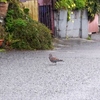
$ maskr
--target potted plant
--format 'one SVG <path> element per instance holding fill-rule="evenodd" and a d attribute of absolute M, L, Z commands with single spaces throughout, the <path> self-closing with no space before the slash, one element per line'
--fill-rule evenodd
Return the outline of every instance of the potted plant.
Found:
<path fill-rule="evenodd" d="M 9 2 L 8 4 L 7 0 L 0 0 L 0 17 L 6 18 L 5 17 L 7 13 Z"/>

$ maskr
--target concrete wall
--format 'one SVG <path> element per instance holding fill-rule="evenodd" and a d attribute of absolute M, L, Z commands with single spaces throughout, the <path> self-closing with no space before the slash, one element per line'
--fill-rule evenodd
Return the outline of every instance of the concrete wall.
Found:
<path fill-rule="evenodd" d="M 83 12 L 79 11 L 74 11 L 71 15 L 71 20 L 67 22 L 67 11 L 65 10 L 61 10 L 57 12 L 55 12 L 54 17 L 55 31 L 55 36 L 58 37 L 64 38 L 68 37 L 79 38 L 79 37 L 83 38 L 87 38 L 88 36 L 88 21 L 87 14 L 85 10 Z M 82 18 L 81 16 L 82 13 Z"/>
<path fill-rule="evenodd" d="M 66 33 L 67 19 L 67 10 L 61 10 L 57 12 L 54 14 L 54 23 L 55 31 L 55 35 L 56 37 L 65 38 L 66 37 Z"/>
<path fill-rule="evenodd" d="M 86 10 L 81 11 L 83 12 L 79 11 L 74 11 L 72 15 L 71 13 L 71 19 L 72 20 L 68 21 L 67 34 L 68 37 L 76 37 L 77 38 L 78 37 L 83 38 L 87 38 L 88 36 L 88 19 Z"/>
<path fill-rule="evenodd" d="M 72 15 L 71 13 L 71 19 L 72 20 L 68 21 L 67 28 L 67 37 L 79 37 L 80 29 L 80 13 L 81 15 L 80 11 L 74 11 Z"/>
<path fill-rule="evenodd" d="M 99 31 L 100 33 L 100 12 L 98 18 L 98 23 Z"/>
<path fill-rule="evenodd" d="M 100 33 L 100 14 L 99 12 L 98 19 L 98 23 L 99 31 Z"/>
<path fill-rule="evenodd" d="M 88 36 L 88 31 L 89 33 L 88 28 L 89 24 L 88 23 L 87 11 L 85 9 L 82 14 L 82 38 L 87 38 Z"/>

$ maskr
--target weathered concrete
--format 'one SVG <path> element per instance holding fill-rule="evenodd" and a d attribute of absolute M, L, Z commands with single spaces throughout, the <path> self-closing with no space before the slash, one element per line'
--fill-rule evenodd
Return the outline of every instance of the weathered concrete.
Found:
<path fill-rule="evenodd" d="M 96 41 L 91 41 L 76 39 L 73 40 L 60 40 L 55 43 L 56 48 L 54 50 L 44 51 L 13 51 L 1 52 L 0 55 L 0 100 L 99 100 L 100 98 L 100 43 Z M 53 64 L 49 61 L 48 56 L 49 53 L 51 53 L 55 56 L 64 60 L 64 62 L 60 62 L 56 64 L 58 65 Z"/>
<path fill-rule="evenodd" d="M 61 10 L 55 13 L 54 14 L 54 21 L 55 31 L 55 35 L 56 37 L 65 38 L 66 37 L 66 33 L 67 19 L 67 10 Z"/>
<path fill-rule="evenodd" d="M 73 38 L 77 38 L 82 37 L 80 38 L 86 39 L 88 36 L 88 23 L 87 12 L 88 11 L 84 10 L 82 12 L 79 10 L 78 10 L 71 12 L 70 19 L 71 20 L 67 21 L 67 16 L 68 18 L 67 14 L 67 10 L 62 10 L 58 11 L 57 13 L 57 10 L 54 14 L 54 19 L 55 33 L 55 37 L 66 38 L 66 37 Z"/>

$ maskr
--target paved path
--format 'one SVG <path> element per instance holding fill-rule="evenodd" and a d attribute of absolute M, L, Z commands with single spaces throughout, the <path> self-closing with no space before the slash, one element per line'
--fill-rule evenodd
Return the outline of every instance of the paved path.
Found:
<path fill-rule="evenodd" d="M 1 52 L 0 55 L 0 100 L 100 100 L 100 42 L 96 41 L 92 41 L 82 40 L 77 39 L 75 40 L 61 40 L 56 42 L 55 44 L 56 48 L 54 50 L 42 51 L 13 51 Z M 60 62 L 56 64 L 58 65 L 53 64 L 49 61 L 48 56 L 49 53 L 51 53 L 55 56 L 64 60 L 64 62 Z"/>

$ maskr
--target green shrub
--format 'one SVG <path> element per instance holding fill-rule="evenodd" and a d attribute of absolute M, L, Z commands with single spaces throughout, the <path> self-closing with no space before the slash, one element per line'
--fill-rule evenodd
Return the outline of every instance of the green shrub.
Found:
<path fill-rule="evenodd" d="M 15 49 L 48 49 L 52 48 L 52 40 L 50 32 L 51 34 L 51 32 L 46 26 L 38 22 L 32 20 L 28 22 L 27 21 L 27 25 L 26 22 L 23 21 L 19 23 L 19 20 L 18 22 L 14 24 L 15 29 L 14 29 L 13 33 L 9 33 L 6 37 L 6 41 L 8 41 L 10 45 L 8 45 Z M 17 21 L 16 19 L 15 23 Z M 10 40 L 9 38 L 10 36 Z"/>
<path fill-rule="evenodd" d="M 18 4 L 18 1 L 17 1 L 12 3 L 9 3 L 9 9 L 7 13 L 7 15 L 5 20 L 6 24 L 5 22 L 5 28 L 8 33 L 6 36 L 5 41 L 6 39 L 6 46 L 15 49 L 34 49 L 32 50 L 36 49 L 40 50 L 41 49 L 50 49 L 52 48 L 52 44 L 51 31 L 44 25 L 38 22 L 31 19 L 28 14 L 26 16 L 25 9 L 22 10 Z"/>
<path fill-rule="evenodd" d="M 77 9 L 84 9 L 86 5 L 86 0 L 75 0 L 76 8 Z"/>
<path fill-rule="evenodd" d="M 0 27 L 0 39 L 4 39 L 6 35 L 6 33 L 4 28 L 1 24 Z"/>

